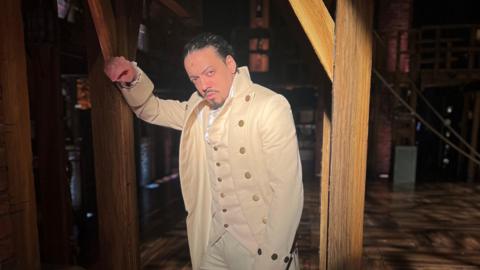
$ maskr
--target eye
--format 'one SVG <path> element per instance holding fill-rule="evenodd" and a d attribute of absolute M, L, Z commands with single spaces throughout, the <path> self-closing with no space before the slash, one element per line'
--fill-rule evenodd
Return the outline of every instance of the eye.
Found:
<path fill-rule="evenodd" d="M 191 78 L 191 82 L 195 84 L 197 82 L 198 78 Z"/>
<path fill-rule="evenodd" d="M 210 77 L 214 75 L 215 73 L 215 71 L 214 70 L 211 70 L 207 71 L 207 76 Z"/>

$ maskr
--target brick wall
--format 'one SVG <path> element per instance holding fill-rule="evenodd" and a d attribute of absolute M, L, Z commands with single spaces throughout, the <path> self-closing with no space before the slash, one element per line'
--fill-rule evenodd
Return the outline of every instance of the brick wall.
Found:
<path fill-rule="evenodd" d="M 376 63 L 376 68 L 382 70 L 384 74 L 395 71 L 398 67 L 401 72 L 408 72 L 409 59 L 406 55 L 401 57 L 397 63 L 396 55 L 397 49 L 406 50 L 408 47 L 408 34 L 401 34 L 397 39 L 396 31 L 407 31 L 411 28 L 413 0 L 378 0 L 376 8 L 376 30 L 385 42 L 385 47 L 381 48 L 378 45 L 373 55 L 377 55 L 381 53 L 386 54 L 383 63 Z M 392 157 L 392 123 L 392 117 L 393 97 L 386 89 L 382 89 L 383 85 L 374 83 L 371 102 L 371 124 L 369 150 L 369 170 L 374 178 L 380 174 L 387 174 L 390 172 Z"/>

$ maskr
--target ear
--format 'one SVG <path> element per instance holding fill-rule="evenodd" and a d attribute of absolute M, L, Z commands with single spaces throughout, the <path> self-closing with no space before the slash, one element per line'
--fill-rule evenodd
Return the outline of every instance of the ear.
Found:
<path fill-rule="evenodd" d="M 229 70 L 232 74 L 236 72 L 237 68 L 237 66 L 236 62 L 232 56 L 231 55 L 227 55 L 225 60 L 226 62 L 226 64 Z"/>

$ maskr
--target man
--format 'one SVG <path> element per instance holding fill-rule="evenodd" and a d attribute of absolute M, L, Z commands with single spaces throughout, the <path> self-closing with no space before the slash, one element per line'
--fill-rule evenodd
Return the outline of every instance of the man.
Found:
<path fill-rule="evenodd" d="M 192 40 L 184 47 L 184 66 L 187 74 L 197 90 L 186 102 L 159 99 L 153 95 L 153 84 L 134 63 L 120 57 L 111 58 L 105 65 L 105 74 L 118 85 L 127 102 L 139 118 L 151 123 L 182 130 L 179 155 L 180 179 L 187 215 L 187 232 L 193 269 L 252 269 L 259 270 L 297 268 L 296 253 L 291 251 L 303 206 L 303 186 L 301 178 L 301 167 L 294 122 L 289 104 L 284 97 L 251 81 L 247 67 L 237 68 L 231 47 L 223 38 L 205 32 Z"/>

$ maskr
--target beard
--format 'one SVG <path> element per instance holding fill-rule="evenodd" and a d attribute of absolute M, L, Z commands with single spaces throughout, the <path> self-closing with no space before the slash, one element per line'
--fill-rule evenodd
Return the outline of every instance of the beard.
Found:
<path fill-rule="evenodd" d="M 210 89 L 206 91 L 203 97 L 207 102 L 209 106 L 212 110 L 215 110 L 221 108 L 225 102 L 225 100 L 218 102 L 217 102 L 214 100 L 207 99 L 208 94 L 211 92 L 216 92 L 217 94 L 220 92 L 212 89 Z"/>
<path fill-rule="evenodd" d="M 213 100 L 208 100 L 206 99 L 207 102 L 209 106 L 212 110 L 214 110 L 218 109 L 222 107 L 224 103 L 224 101 L 220 103 L 216 102 Z"/>

